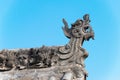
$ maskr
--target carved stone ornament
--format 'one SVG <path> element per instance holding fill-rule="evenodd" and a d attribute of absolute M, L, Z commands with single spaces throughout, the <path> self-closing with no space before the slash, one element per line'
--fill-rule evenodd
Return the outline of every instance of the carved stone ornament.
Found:
<path fill-rule="evenodd" d="M 83 48 L 82 47 L 83 42 L 87 40 L 87 42 L 90 38 L 94 39 L 94 33 L 91 26 L 90 25 L 89 15 L 87 14 L 83 16 L 83 19 L 80 19 L 76 20 L 73 24 L 72 23 L 70 28 L 68 25 L 68 24 L 64 18 L 63 21 L 64 25 L 62 28 L 65 35 L 68 39 L 70 39 L 69 43 L 64 46 L 55 46 L 49 47 L 43 46 L 39 48 L 20 49 L 9 50 L 5 49 L 1 51 L 0 52 L 0 75 L 4 77 L 6 77 L 7 75 L 7 79 L 6 78 L 0 79 L 2 80 L 86 80 L 86 78 L 88 75 L 87 71 L 85 70 L 85 66 L 84 61 L 88 56 L 88 52 Z M 9 74 L 11 77 L 8 77 Z M 14 74 L 14 75 L 12 74 L 13 72 Z M 38 75 L 37 76 L 37 77 L 34 76 Z"/>

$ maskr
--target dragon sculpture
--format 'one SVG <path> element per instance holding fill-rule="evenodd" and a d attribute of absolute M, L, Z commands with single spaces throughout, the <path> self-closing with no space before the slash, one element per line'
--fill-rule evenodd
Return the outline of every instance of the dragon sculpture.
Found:
<path fill-rule="evenodd" d="M 82 77 L 86 80 L 86 76 L 88 75 L 86 69 L 85 71 L 85 67 L 84 60 L 88 57 L 88 53 L 83 47 L 82 49 L 83 42 L 90 39 L 90 38 L 94 39 L 94 33 L 92 29 L 92 28 L 89 23 L 90 23 L 89 15 L 87 14 L 86 13 L 83 17 L 83 19 L 79 19 L 74 22 L 76 23 L 71 24 L 71 29 L 68 25 L 68 24 L 65 19 L 63 19 L 64 27 L 62 27 L 64 33 L 67 38 L 70 39 L 69 43 L 64 46 L 55 46 L 49 47 L 43 46 L 39 48 L 35 48 L 12 50 L 5 50 L 0 51 L 0 70 L 1 72 L 6 71 L 15 70 L 34 69 L 38 69 L 49 68 L 54 66 L 55 67 L 59 67 L 58 71 L 59 70 L 67 75 L 69 71 L 73 73 L 71 74 L 74 74 L 73 79 L 77 78 L 81 78 Z M 67 79 L 62 79 L 65 80 L 69 80 Z"/>

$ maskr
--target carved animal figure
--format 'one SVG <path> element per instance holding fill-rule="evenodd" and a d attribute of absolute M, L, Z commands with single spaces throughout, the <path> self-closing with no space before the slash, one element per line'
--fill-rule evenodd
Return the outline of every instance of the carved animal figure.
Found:
<path fill-rule="evenodd" d="M 63 72 L 62 70 L 61 72 L 66 73 L 66 75 L 71 75 L 71 72 L 69 74 L 69 70 L 67 73 L 65 66 L 68 66 L 70 71 L 71 71 L 79 78 L 82 75 L 86 77 L 87 75 L 87 71 L 85 69 L 84 60 L 88 57 L 88 53 L 83 47 L 82 49 L 83 42 L 87 40 L 87 42 L 90 38 L 94 39 L 94 33 L 92 29 L 92 28 L 89 23 L 90 23 L 89 16 L 88 14 L 87 14 L 83 16 L 83 19 L 79 19 L 74 22 L 69 28 L 68 24 L 65 19 L 63 19 L 64 27 L 61 28 L 63 29 L 65 36 L 69 39 L 70 39 L 69 43 L 64 46 L 55 46 L 49 47 L 43 46 L 39 48 L 22 49 L 16 50 L 4 50 L 0 51 L 0 70 L 2 71 L 14 69 L 18 69 L 23 70 L 21 69 L 38 68 L 48 68 L 54 66 L 58 66 L 62 67 Z M 63 79 L 66 80 L 68 79 Z M 64 78 L 66 78 L 65 76 Z M 73 78 L 72 76 L 71 78 Z"/>

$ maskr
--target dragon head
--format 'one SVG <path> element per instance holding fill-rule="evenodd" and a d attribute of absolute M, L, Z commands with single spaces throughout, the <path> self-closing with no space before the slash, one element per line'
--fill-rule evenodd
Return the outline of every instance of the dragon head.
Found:
<path fill-rule="evenodd" d="M 89 23 L 90 23 L 89 16 L 90 15 L 86 14 L 83 16 L 83 20 L 81 19 L 76 20 L 75 23 L 71 24 L 71 28 L 69 28 L 67 22 L 66 22 L 64 18 L 63 21 L 63 22 L 65 26 L 62 28 L 66 37 L 71 38 L 71 37 L 76 38 L 83 38 L 83 40 L 89 40 L 90 38 L 94 39 L 94 33 L 92 29 L 92 28 Z"/>

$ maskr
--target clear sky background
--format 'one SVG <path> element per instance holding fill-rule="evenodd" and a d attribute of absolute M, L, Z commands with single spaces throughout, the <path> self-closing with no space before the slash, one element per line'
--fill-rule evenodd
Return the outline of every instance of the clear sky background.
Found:
<path fill-rule="evenodd" d="M 89 57 L 85 60 L 86 65 L 86 69 L 87 69 L 89 73 L 89 78 L 88 76 L 87 80 L 120 80 L 120 36 L 119 38 L 120 32 L 120 0 L 0 0 L 0 50 L 5 49 L 24 48 L 39 47 L 43 45 L 49 46 L 56 45 L 63 45 L 67 44 L 69 40 L 65 37 L 61 28 L 63 26 L 62 19 L 63 18 L 64 18 L 68 21 L 69 25 L 74 22 L 78 19 L 83 17 L 83 15 L 87 13 L 90 14 L 91 24 L 94 30 L 95 34 L 95 40 L 90 40 L 89 42 L 85 42 L 83 46 L 89 53 Z"/>

